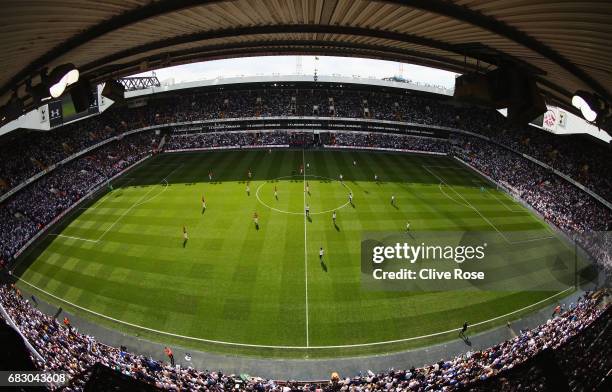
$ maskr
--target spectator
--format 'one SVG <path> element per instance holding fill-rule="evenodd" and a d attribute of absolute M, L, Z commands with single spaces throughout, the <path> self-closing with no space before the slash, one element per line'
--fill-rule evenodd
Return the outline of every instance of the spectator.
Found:
<path fill-rule="evenodd" d="M 607 369 L 606 364 L 612 349 L 609 338 L 594 346 L 593 341 L 602 335 L 610 321 L 612 314 L 609 304 L 604 305 L 601 301 L 606 292 L 587 293 L 574 304 L 536 328 L 519 331 L 518 336 L 481 351 L 471 352 L 419 368 L 404 370 L 391 369 L 377 374 L 372 372 L 350 378 L 341 378 L 336 374 L 328 384 L 289 382 L 281 383 L 256 377 L 241 378 L 235 375 L 173 366 L 173 352 L 166 346 L 166 354 L 170 360 L 170 365 L 142 356 L 128 353 L 123 346 L 119 349 L 107 346 L 97 341 L 94 337 L 82 334 L 73 328 L 69 330 L 55 319 L 30 306 L 12 286 L 0 285 L 0 303 L 25 337 L 44 358 L 45 362 L 32 359 L 41 370 L 49 372 L 64 371 L 71 377 L 76 377 L 97 362 L 165 390 L 196 390 L 213 391 L 234 390 L 238 384 L 241 390 L 256 391 L 309 391 L 317 389 L 324 391 L 418 391 L 441 390 L 449 391 L 465 388 L 484 388 L 481 390 L 504 389 L 500 387 L 485 389 L 487 381 L 504 384 L 512 381 L 499 376 L 511 371 L 546 349 L 556 350 L 558 359 L 567 364 L 568 378 L 576 390 L 593 389 Z M 541 379 L 536 371 L 521 379 L 530 383 L 521 385 L 518 390 L 539 390 Z M 66 391 L 81 391 L 82 386 L 77 379 Z"/>

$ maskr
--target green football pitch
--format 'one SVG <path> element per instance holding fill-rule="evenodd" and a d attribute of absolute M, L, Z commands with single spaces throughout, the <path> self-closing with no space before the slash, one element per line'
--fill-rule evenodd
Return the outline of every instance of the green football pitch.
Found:
<path fill-rule="evenodd" d="M 245 150 L 215 152 L 163 154 L 144 162 L 113 182 L 113 186 L 79 208 L 19 260 L 20 286 L 55 304 L 101 324 L 148 339 L 205 350 L 271 357 L 331 357 L 389 352 L 458 338 L 454 330 L 466 320 L 474 325 L 473 331 L 488 329 L 541 307 L 568 293 L 551 291 L 499 291 L 431 292 L 369 291 L 361 289 L 360 252 L 361 234 L 366 231 L 403 231 L 408 221 L 415 232 L 436 230 L 513 231 L 532 229 L 547 233 L 548 238 L 519 246 L 522 259 L 537 258 L 541 251 L 559 248 L 559 241 L 538 217 L 461 164 L 450 158 L 420 155 L 346 151 Z M 319 261 L 319 247 L 325 248 L 324 264 Z M 310 206 L 311 219 L 304 217 L 304 205 Z M 332 210 L 337 211 L 337 227 L 331 220 Z M 354 193 L 354 205 L 348 204 L 348 192 Z M 258 212 L 259 228 L 254 225 L 253 213 Z M 397 206 L 390 205 L 391 194 L 396 196 Z M 183 227 L 188 231 L 188 241 L 183 240 Z M 202 210 L 202 195 L 208 208 Z M 298 172 L 304 163 L 306 174 Z M 310 193 L 303 192 L 307 181 Z M 252 177 L 247 189 L 248 171 Z M 337 181 L 341 172 L 345 182 Z"/>

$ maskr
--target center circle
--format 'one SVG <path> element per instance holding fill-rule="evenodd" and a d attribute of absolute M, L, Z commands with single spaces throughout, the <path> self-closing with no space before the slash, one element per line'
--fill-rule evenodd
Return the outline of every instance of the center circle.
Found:
<path fill-rule="evenodd" d="M 335 210 L 341 209 L 350 204 L 348 196 L 352 191 L 350 187 L 343 182 L 328 177 L 306 174 L 308 175 L 294 175 L 282 176 L 265 182 L 259 185 L 256 190 L 255 195 L 259 203 L 272 210 L 281 213 L 297 215 L 305 215 L 305 203 L 310 206 L 310 215 L 316 215 L 330 213 Z M 341 185 L 345 191 L 342 196 L 345 202 L 333 208 L 329 208 L 319 211 L 315 208 L 309 205 L 313 194 L 321 192 L 319 185 L 324 185 L 323 181 Z M 301 198 L 301 211 L 294 211 L 298 208 L 291 209 L 286 206 L 286 202 L 290 196 L 287 190 L 288 187 L 292 193 L 297 191 L 305 197 Z M 285 184 L 278 189 L 278 199 L 274 197 L 274 192 L 271 188 L 263 197 L 262 189 L 267 185 L 275 185 L 276 182 L 286 180 Z M 312 181 L 321 180 L 309 186 L 311 193 L 307 194 L 305 189 L 306 183 L 310 180 Z M 334 192 L 330 192 L 329 197 L 337 197 Z M 276 206 L 273 205 L 280 202 L 280 205 Z"/>

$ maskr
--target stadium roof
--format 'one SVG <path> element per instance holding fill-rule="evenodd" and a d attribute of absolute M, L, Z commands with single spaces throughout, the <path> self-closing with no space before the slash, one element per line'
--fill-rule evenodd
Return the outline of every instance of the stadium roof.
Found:
<path fill-rule="evenodd" d="M 157 0 L 58 0 L 52 1 L 6 0 L 2 2 L 0 49 L 0 105 L 8 100 L 13 89 L 39 73 L 40 68 L 73 63 L 94 82 L 173 65 L 215 59 L 246 56 L 301 53 L 354 56 L 394 60 L 436 67 L 462 73 L 478 69 L 491 69 L 504 60 L 532 70 L 551 102 L 567 107 L 575 90 L 596 92 L 610 103 L 612 91 L 612 58 L 609 46 L 612 35 L 612 2 L 608 0 L 576 1 L 518 0 L 393 0 L 381 1 L 357 0 Z"/>

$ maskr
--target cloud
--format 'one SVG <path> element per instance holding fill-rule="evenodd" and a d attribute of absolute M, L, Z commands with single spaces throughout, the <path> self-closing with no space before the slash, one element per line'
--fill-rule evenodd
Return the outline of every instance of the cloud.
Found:
<path fill-rule="evenodd" d="M 175 83 L 207 79 L 213 79 L 219 77 L 267 75 L 276 74 L 287 75 L 296 74 L 296 62 L 297 56 L 262 56 L 210 61 L 177 66 L 161 69 L 155 71 L 160 81 L 173 78 Z M 330 75 L 353 76 L 381 78 L 399 75 L 400 65 L 396 62 L 368 59 L 325 56 L 319 56 L 319 61 L 315 60 L 315 56 L 302 56 L 302 74 L 313 75 L 316 68 L 319 75 Z M 455 73 L 437 69 L 410 64 L 403 64 L 403 77 L 416 82 L 439 85 L 449 88 L 454 87 Z M 139 75 L 147 75 L 147 72 Z"/>

